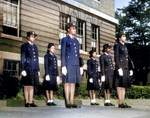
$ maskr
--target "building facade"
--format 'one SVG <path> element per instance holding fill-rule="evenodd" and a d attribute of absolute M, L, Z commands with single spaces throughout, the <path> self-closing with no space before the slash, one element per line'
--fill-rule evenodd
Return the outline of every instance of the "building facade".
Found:
<path fill-rule="evenodd" d="M 80 55 L 83 59 L 85 63 L 83 67 L 85 71 L 84 76 L 86 75 L 86 63 L 89 58 L 88 52 L 92 49 L 96 49 L 97 55 L 97 61 L 101 53 L 102 47 L 105 43 L 109 43 L 112 45 L 114 45 L 116 39 L 115 36 L 115 25 L 118 24 L 118 20 L 114 18 L 115 13 L 114 8 L 114 0 L 0 0 L 0 73 L 9 73 L 10 75 L 19 76 L 20 74 L 20 47 L 23 43 L 27 41 L 26 36 L 26 31 L 35 31 L 38 36 L 36 37 L 35 44 L 37 45 L 39 52 L 39 58 L 41 77 L 45 76 L 44 75 L 44 55 L 46 54 L 47 48 L 48 43 L 54 43 L 56 47 L 55 53 L 58 58 L 58 64 L 60 69 L 60 40 L 66 36 L 66 24 L 69 22 L 77 22 L 77 38 L 80 44 Z M 113 50 L 111 54 L 113 57 Z"/>

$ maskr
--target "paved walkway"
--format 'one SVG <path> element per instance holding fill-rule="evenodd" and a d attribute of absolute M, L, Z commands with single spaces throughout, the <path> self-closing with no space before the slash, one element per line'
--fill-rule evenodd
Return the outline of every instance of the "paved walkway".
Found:
<path fill-rule="evenodd" d="M 67 109 L 63 106 L 49 107 L 40 107 L 34 108 L 16 107 L 1 107 L 0 110 L 0 118 L 150 118 L 150 110 L 146 109 L 130 108 L 132 109 L 123 109 L 115 107 L 111 107 L 95 106 L 87 106 L 83 105 L 85 106 L 81 106 L 81 108 L 75 109 Z"/>

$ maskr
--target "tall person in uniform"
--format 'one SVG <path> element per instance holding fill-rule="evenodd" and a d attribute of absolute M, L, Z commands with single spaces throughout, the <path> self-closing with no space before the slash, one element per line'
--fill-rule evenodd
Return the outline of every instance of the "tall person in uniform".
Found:
<path fill-rule="evenodd" d="M 99 61 L 100 59 L 101 74 L 102 88 L 103 86 L 104 91 L 105 101 L 104 106 L 116 106 L 110 102 L 110 91 L 113 87 L 114 75 L 114 69 L 113 65 L 112 58 L 109 54 L 111 50 L 111 46 L 112 47 L 110 44 L 106 44 L 104 45 L 103 46 L 103 50 L 104 54 L 100 56 Z"/>
<path fill-rule="evenodd" d="M 98 64 L 95 58 L 96 58 L 96 51 L 94 50 L 92 50 L 88 53 L 90 54 L 90 58 L 87 62 L 88 79 L 87 82 L 87 89 L 89 92 L 91 103 L 91 105 L 98 105 L 100 104 L 96 103 L 96 95 L 95 91 L 100 89 L 99 83 L 100 81 L 98 74 Z"/>
<path fill-rule="evenodd" d="M 26 43 L 22 44 L 21 49 L 21 67 L 22 73 L 21 71 L 22 77 L 22 83 L 24 86 L 24 92 L 25 98 L 26 104 L 25 102 L 25 107 L 36 107 L 38 106 L 33 103 L 32 103 L 34 91 L 34 87 L 37 86 L 38 86 L 39 82 L 39 78 L 40 74 L 39 69 L 38 52 L 38 49 L 36 45 L 34 44 L 33 43 L 35 39 L 36 35 L 37 36 L 34 31 L 31 31 L 27 32 L 27 39 L 28 41 Z"/>
<path fill-rule="evenodd" d="M 81 83 L 81 75 L 83 74 L 83 70 L 79 63 L 79 44 L 78 39 L 77 41 L 75 34 L 76 36 L 76 24 L 75 22 L 71 22 L 67 24 L 67 30 L 68 36 L 64 37 L 66 38 L 61 39 L 61 62 L 62 72 L 63 76 L 62 77 L 64 85 L 65 96 L 66 102 L 66 108 L 78 108 L 78 107 L 75 103 L 74 105 L 74 100 L 75 84 L 77 83 Z"/>
<path fill-rule="evenodd" d="M 56 105 L 53 101 L 53 92 L 58 90 L 57 81 L 59 81 L 60 77 L 59 79 L 59 75 L 57 63 L 57 58 L 54 54 L 55 50 L 55 48 L 54 44 L 50 43 L 49 43 L 47 47 L 48 48 L 47 53 L 44 57 L 44 62 L 45 72 L 45 76 L 43 84 L 45 86 L 47 99 L 47 105 L 50 106 L 56 106 Z"/>
<path fill-rule="evenodd" d="M 130 81 L 130 76 L 134 75 L 132 70 L 129 71 L 129 61 L 128 63 L 129 59 L 128 52 L 127 48 L 125 44 L 126 38 L 125 34 L 121 34 L 119 40 L 119 42 L 114 45 L 114 57 L 116 65 L 115 69 L 116 77 L 116 82 L 115 82 L 117 89 L 118 96 L 119 100 L 119 104 L 118 107 L 121 108 L 131 108 L 131 106 L 130 106 L 125 103 L 124 104 L 125 94 L 125 89 L 131 86 Z"/>

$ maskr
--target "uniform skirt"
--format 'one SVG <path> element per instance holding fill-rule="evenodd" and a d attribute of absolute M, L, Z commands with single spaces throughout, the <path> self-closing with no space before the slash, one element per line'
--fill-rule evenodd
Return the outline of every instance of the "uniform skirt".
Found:
<path fill-rule="evenodd" d="M 23 77 L 25 76 L 22 76 L 21 83 L 22 85 L 27 86 L 38 86 L 39 84 L 39 80 L 38 71 L 29 71 L 31 72 L 27 72 L 27 76 Z"/>
<path fill-rule="evenodd" d="M 123 76 L 119 76 L 118 70 L 116 70 L 116 82 L 115 83 L 116 87 L 121 87 L 126 88 L 131 87 L 130 78 L 129 74 L 129 70 L 127 69 L 123 69 Z"/>
<path fill-rule="evenodd" d="M 87 80 L 87 90 L 99 90 L 100 88 L 98 80 L 98 74 L 95 74 L 91 77 L 89 76 Z M 93 78 L 93 83 L 89 82 L 89 79 L 92 78 Z"/>
<path fill-rule="evenodd" d="M 58 90 L 57 82 L 57 78 L 56 80 L 57 76 L 55 75 L 49 75 L 50 77 L 50 81 L 48 81 L 45 79 L 46 75 L 44 78 L 43 87 L 44 85 L 45 90 L 49 90 L 56 91 Z"/>
<path fill-rule="evenodd" d="M 106 81 L 102 82 L 102 88 L 105 89 L 112 89 L 113 88 L 114 76 L 114 71 L 110 70 L 111 71 L 105 71 L 105 80 Z"/>
<path fill-rule="evenodd" d="M 63 74 L 62 78 L 63 83 L 81 83 L 81 78 L 80 71 L 80 67 L 75 65 L 71 65 L 73 66 L 66 66 L 67 70 L 67 75 L 66 76 L 64 75 Z"/>

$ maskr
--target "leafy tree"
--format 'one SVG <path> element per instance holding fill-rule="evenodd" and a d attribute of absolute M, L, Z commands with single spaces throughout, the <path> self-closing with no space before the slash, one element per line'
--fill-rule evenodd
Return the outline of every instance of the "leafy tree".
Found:
<path fill-rule="evenodd" d="M 135 66 L 135 71 L 138 71 L 138 73 L 135 73 L 139 81 L 143 81 L 144 85 L 146 84 L 146 75 L 144 78 L 143 76 L 147 74 L 148 64 L 149 60 L 150 62 L 150 56 L 148 59 L 148 53 L 150 53 L 150 48 L 149 50 L 148 46 L 150 43 L 150 1 L 148 0 L 132 0 L 130 1 L 128 6 L 121 9 L 118 9 L 115 14 L 115 17 L 119 20 L 119 24 L 116 27 L 116 37 L 119 38 L 119 34 L 123 31 L 126 35 L 127 39 L 127 44 L 129 51 L 129 53 L 134 62 Z M 140 72 L 140 76 L 137 74 Z"/>

